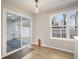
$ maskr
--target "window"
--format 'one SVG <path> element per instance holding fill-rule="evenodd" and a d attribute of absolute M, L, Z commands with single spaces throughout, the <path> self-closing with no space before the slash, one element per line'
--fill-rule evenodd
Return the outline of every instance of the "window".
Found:
<path fill-rule="evenodd" d="M 65 16 L 66 18 L 65 14 L 56 14 L 58 15 L 54 15 L 52 18 L 52 22 L 51 20 L 52 24 L 51 22 L 52 27 L 51 25 L 52 31 L 52 37 L 62 37 L 60 38 L 64 37 L 62 38 L 66 37 L 66 32 L 65 34 L 66 30 L 66 25 Z"/>
<path fill-rule="evenodd" d="M 52 16 L 51 15 L 50 24 L 50 29 L 51 29 L 50 33 L 51 31 L 50 35 L 51 33 L 51 38 L 69 38 L 73 39 L 73 36 L 77 36 L 78 34 L 78 29 L 77 31 L 78 27 L 78 22 L 77 24 L 78 20 L 78 17 L 77 19 L 78 15 L 78 12 L 76 11 L 71 11 L 69 12 L 63 13 L 59 13 Z"/>
<path fill-rule="evenodd" d="M 68 16 L 69 18 L 69 37 L 72 38 L 74 37 L 72 36 L 77 36 L 78 34 L 78 22 L 77 24 L 78 20 L 78 12 L 74 11 L 75 12 L 70 12 Z"/>

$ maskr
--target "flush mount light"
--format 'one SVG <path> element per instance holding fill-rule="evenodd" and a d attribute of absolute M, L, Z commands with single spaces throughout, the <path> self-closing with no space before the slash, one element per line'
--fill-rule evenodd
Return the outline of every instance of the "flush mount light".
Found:
<path fill-rule="evenodd" d="M 38 13 L 38 0 L 35 0 L 36 5 L 35 6 L 36 9 L 35 10 L 36 13 Z"/>
<path fill-rule="evenodd" d="M 35 12 L 38 13 L 38 9 L 37 6 Z"/>

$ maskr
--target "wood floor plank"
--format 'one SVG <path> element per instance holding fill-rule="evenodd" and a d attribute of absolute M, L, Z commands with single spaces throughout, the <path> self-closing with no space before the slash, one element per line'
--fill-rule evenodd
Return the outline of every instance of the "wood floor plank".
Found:
<path fill-rule="evenodd" d="M 38 55 L 33 53 L 29 53 L 29 54 L 23 57 L 22 59 L 48 59 L 42 56 L 40 56 Z"/>

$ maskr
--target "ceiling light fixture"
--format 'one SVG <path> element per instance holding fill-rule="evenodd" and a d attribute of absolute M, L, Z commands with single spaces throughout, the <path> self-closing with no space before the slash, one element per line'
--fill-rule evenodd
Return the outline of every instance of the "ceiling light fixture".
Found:
<path fill-rule="evenodd" d="M 36 7 L 35 12 L 38 13 L 38 0 L 35 0 L 36 5 L 34 6 Z"/>

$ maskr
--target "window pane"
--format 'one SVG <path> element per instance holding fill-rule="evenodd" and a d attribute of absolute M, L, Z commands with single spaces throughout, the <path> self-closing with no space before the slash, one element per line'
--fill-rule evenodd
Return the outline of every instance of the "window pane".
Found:
<path fill-rule="evenodd" d="M 70 12 L 68 16 L 69 16 L 69 34 L 70 38 L 73 38 L 73 36 L 77 36 L 78 34 L 78 22 L 77 24 L 78 20 L 78 12 L 74 12 L 76 11 L 72 12 L 74 11 Z"/>
<path fill-rule="evenodd" d="M 65 14 L 59 13 L 61 14 L 57 14 L 52 17 L 51 26 L 52 24 L 52 37 L 63 38 L 67 37 L 66 36 L 66 23 L 65 18 L 66 20 L 66 14 Z"/>
<path fill-rule="evenodd" d="M 66 25 L 65 18 L 65 14 L 58 14 L 54 16 L 53 15 L 52 22 L 52 26 L 55 26 Z"/>
<path fill-rule="evenodd" d="M 52 37 L 64 38 L 66 37 L 66 32 L 65 27 L 57 27 L 59 28 L 55 27 L 57 28 L 52 28 Z"/>
<path fill-rule="evenodd" d="M 21 35 L 22 33 L 22 46 L 26 45 L 30 43 L 31 43 L 31 20 L 27 18 L 23 17 L 22 20 L 22 28 L 21 33 L 22 31 Z"/>

